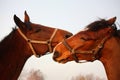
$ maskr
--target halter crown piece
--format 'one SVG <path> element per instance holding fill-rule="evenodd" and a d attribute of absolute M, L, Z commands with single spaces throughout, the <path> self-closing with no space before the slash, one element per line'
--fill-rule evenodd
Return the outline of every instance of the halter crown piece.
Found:
<path fill-rule="evenodd" d="M 58 29 L 56 27 L 52 35 L 49 40 L 45 41 L 32 40 L 27 38 L 22 32 L 19 28 L 17 29 L 20 34 L 28 43 L 29 47 L 30 47 L 32 52 L 36 57 L 40 57 L 40 55 L 37 55 L 32 45 L 32 43 L 36 43 L 39 44 L 37 43 L 42 44 L 47 44 L 49 49 L 49 52 L 52 52 L 52 48 L 51 44 L 54 37 Z"/>

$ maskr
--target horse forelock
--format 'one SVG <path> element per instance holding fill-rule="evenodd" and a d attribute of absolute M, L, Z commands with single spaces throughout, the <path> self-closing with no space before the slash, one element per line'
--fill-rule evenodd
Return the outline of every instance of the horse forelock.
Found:
<path fill-rule="evenodd" d="M 101 20 L 96 21 L 88 25 L 86 28 L 88 28 L 89 31 L 97 31 L 101 29 L 106 28 L 110 26 L 106 20 L 105 19 L 101 19 Z"/>

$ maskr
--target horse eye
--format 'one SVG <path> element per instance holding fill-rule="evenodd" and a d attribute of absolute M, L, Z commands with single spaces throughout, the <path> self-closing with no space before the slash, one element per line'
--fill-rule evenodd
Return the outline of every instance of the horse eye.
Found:
<path fill-rule="evenodd" d="M 81 37 L 80 39 L 83 41 L 87 41 L 87 38 Z"/>
<path fill-rule="evenodd" d="M 42 31 L 40 30 L 42 29 L 39 29 L 35 30 L 35 33 Z"/>

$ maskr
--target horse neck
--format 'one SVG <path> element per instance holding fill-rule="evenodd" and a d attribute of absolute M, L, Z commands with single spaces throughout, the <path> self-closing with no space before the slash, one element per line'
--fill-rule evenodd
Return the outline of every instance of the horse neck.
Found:
<path fill-rule="evenodd" d="M 18 76 L 19 76 L 22 69 L 26 61 L 30 56 L 31 55 L 26 55 L 28 51 L 28 49 L 26 45 L 26 43 L 22 38 L 21 40 L 21 36 L 17 32 L 18 31 L 13 32 L 9 35 L 3 40 L 2 41 L 0 44 L 0 77 L 1 75 L 0 80 L 17 80 Z"/>
<path fill-rule="evenodd" d="M 100 60 L 103 64 L 106 71 L 106 72 L 108 79 L 109 80 L 119 80 L 120 72 L 120 63 L 119 65 L 120 59 L 120 38 L 112 38 L 114 37 L 111 38 L 107 41 L 106 42 L 102 51 L 102 55 L 100 59 Z"/>

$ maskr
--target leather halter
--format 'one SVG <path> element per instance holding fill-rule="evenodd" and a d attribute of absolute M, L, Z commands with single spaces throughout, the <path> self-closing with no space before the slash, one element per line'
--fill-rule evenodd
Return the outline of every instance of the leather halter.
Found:
<path fill-rule="evenodd" d="M 32 40 L 26 37 L 19 28 L 17 30 L 20 34 L 27 42 L 32 52 L 36 57 L 40 57 L 40 55 L 36 54 L 36 53 L 32 45 L 32 43 L 38 43 L 36 44 L 40 43 L 38 44 L 44 44 L 48 45 L 49 51 L 50 52 L 52 52 L 52 45 L 51 47 L 52 41 L 58 29 L 56 28 L 53 33 L 49 40 L 44 41 Z"/>
<path fill-rule="evenodd" d="M 85 63 L 83 62 L 79 62 L 79 60 L 77 56 L 75 55 L 78 54 L 94 54 L 92 57 L 93 60 L 89 60 L 92 61 L 96 60 L 100 58 L 100 55 L 98 54 L 101 50 L 103 47 L 106 40 L 111 37 L 111 35 L 107 35 L 109 36 L 104 37 L 101 41 L 94 49 L 86 51 L 77 51 L 69 45 L 66 41 L 65 39 L 63 42 L 62 42 L 64 46 L 68 49 L 73 57 L 73 60 L 74 58 L 75 62 L 80 63 Z M 80 46 L 79 45 L 79 47 L 80 47 Z"/>

